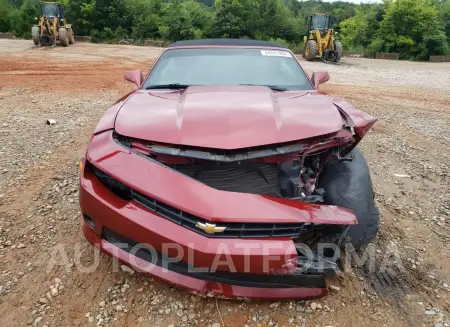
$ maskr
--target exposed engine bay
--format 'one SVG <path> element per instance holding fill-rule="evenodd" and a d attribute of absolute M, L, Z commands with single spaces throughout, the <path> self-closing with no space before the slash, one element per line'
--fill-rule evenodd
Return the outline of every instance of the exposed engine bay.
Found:
<path fill-rule="evenodd" d="M 324 190 L 318 187 L 318 183 L 321 171 L 325 163 L 330 159 L 351 160 L 345 157 L 354 141 L 351 130 L 342 130 L 335 134 L 294 143 L 248 149 L 230 150 L 224 150 L 184 147 L 148 143 L 123 137 L 116 134 L 114 139 L 123 145 L 141 154 L 196 180 L 216 189 L 226 191 L 264 195 L 278 197 L 305 202 L 318 203 L 323 202 Z"/>

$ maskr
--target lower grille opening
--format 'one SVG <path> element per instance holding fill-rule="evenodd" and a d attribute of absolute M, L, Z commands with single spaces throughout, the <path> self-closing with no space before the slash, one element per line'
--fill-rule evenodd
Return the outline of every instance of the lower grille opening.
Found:
<path fill-rule="evenodd" d="M 176 262 L 170 262 L 160 253 L 146 249 L 144 244 L 139 243 L 116 232 L 108 228 L 104 228 L 102 236 L 108 243 L 115 245 L 126 252 L 130 253 L 143 260 L 157 266 L 166 268 L 171 271 L 187 276 L 202 280 L 223 283 L 240 286 L 263 288 L 325 288 L 326 286 L 324 277 L 320 275 L 303 275 L 299 274 L 293 275 L 281 275 L 258 274 L 238 272 L 213 271 L 209 272 L 198 272 L 198 267 L 194 267 L 182 261 Z"/>

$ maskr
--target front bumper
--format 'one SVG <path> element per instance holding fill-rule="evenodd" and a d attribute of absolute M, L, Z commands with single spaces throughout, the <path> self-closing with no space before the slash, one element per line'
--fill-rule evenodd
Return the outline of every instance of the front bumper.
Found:
<path fill-rule="evenodd" d="M 87 240 L 96 245 L 105 253 L 116 258 L 121 262 L 132 267 L 140 273 L 148 274 L 157 279 L 171 285 L 185 289 L 195 294 L 208 297 L 217 296 L 226 298 L 247 299 L 303 299 L 320 297 L 327 294 L 324 276 L 290 275 L 273 275 L 233 273 L 220 272 L 216 273 L 189 272 L 185 267 L 170 264 L 164 265 L 163 260 L 152 258 L 145 254 L 138 253 L 132 254 L 130 249 L 116 246 L 118 239 L 112 239 L 109 234 L 108 239 L 103 239 L 93 231 L 89 225 L 85 223 L 83 227 L 84 234 Z"/>
<path fill-rule="evenodd" d="M 122 262 L 141 272 L 148 273 L 161 280 L 205 296 L 221 296 L 229 298 L 266 299 L 297 299 L 319 297 L 326 294 L 325 276 L 318 274 L 296 274 L 298 253 L 292 238 L 285 237 L 253 239 L 213 238 L 202 235 L 175 223 L 133 201 L 127 201 L 115 195 L 89 171 L 82 171 L 80 190 L 80 204 L 84 219 L 83 231 L 87 240 L 99 246 L 104 252 L 117 258 Z M 344 209 L 326 206 L 311 206 L 291 201 L 281 200 L 276 202 L 263 196 L 217 191 L 130 152 L 114 142 L 109 132 L 94 136 L 88 150 L 87 159 L 101 169 L 142 193 L 174 206 L 177 205 L 187 212 L 193 212 L 212 222 L 254 221 L 258 217 L 262 217 L 259 221 L 268 222 L 276 216 L 279 222 L 331 223 L 338 225 L 350 225 L 356 222 L 354 215 Z M 180 195 L 180 189 L 190 191 Z"/>

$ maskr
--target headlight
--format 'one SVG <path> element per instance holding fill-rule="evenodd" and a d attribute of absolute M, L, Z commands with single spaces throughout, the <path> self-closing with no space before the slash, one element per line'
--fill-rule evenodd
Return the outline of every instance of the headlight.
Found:
<path fill-rule="evenodd" d="M 89 168 L 99 180 L 105 186 L 112 192 L 116 195 L 125 200 L 129 200 L 133 199 L 132 190 L 127 186 L 121 183 L 105 173 L 100 170 L 90 163 L 91 162 L 86 161 L 86 168 Z"/>

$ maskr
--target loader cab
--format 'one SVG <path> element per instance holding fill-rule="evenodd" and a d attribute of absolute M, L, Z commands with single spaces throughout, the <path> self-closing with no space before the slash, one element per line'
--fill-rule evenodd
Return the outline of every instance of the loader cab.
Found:
<path fill-rule="evenodd" d="M 61 4 L 53 2 L 41 2 L 41 6 L 42 16 L 47 17 L 58 17 L 59 21 L 64 19 L 64 10 Z"/>
<path fill-rule="evenodd" d="M 321 32 L 327 32 L 328 30 L 333 28 L 333 27 L 337 22 L 337 18 L 334 16 L 327 14 L 314 14 L 310 16 L 308 25 L 308 29 L 307 34 L 309 34 L 314 30 L 318 30 Z"/>

